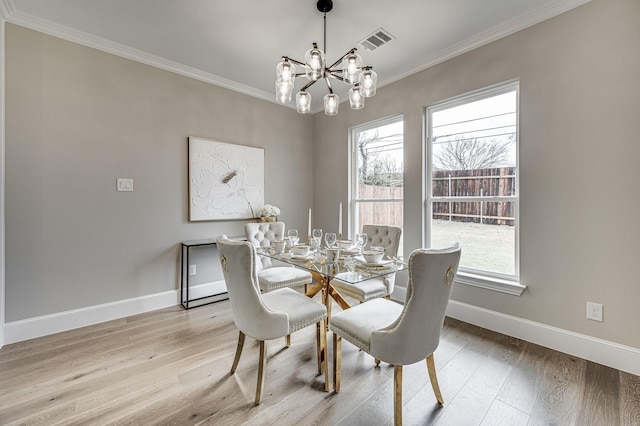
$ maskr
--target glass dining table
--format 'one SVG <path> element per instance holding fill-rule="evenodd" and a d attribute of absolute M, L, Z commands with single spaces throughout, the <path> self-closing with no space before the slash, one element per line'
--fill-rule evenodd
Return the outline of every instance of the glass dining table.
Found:
<path fill-rule="evenodd" d="M 356 252 L 348 251 L 343 255 L 338 255 L 335 261 L 330 262 L 322 250 L 318 254 L 311 253 L 305 256 L 297 256 L 289 252 L 277 254 L 271 247 L 258 249 L 258 254 L 310 272 L 316 280 L 305 292 L 308 297 L 313 297 L 320 292 L 322 293 L 322 302 L 327 308 L 328 317 L 331 314 L 331 298 L 343 309 L 347 309 L 351 306 L 331 283 L 335 278 L 353 284 L 357 284 L 376 277 L 381 277 L 398 271 L 407 270 L 407 264 L 398 259 L 387 259 L 377 264 L 368 263 Z"/>

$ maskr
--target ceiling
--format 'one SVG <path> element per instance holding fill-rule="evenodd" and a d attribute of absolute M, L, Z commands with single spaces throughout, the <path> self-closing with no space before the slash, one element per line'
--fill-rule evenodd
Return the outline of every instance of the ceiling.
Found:
<path fill-rule="evenodd" d="M 205 81 L 274 102 L 275 67 L 283 55 L 304 61 L 304 52 L 316 41 L 323 48 L 323 18 L 316 8 L 316 0 L 234 0 L 225 2 L 218 0 L 0 0 L 0 14 L 8 21 L 49 34 Z M 327 14 L 327 60 L 332 63 L 353 47 L 357 47 L 365 65 L 371 65 L 377 73 L 379 87 L 574 8 L 590 0 L 334 0 L 333 10 Z M 373 51 L 366 50 L 356 44 L 381 27 L 395 38 L 389 43 Z M 327 91 L 324 82 L 318 82 L 309 90 L 314 99 L 312 112 L 321 110 L 321 99 Z M 336 81 L 332 86 L 344 102 L 348 86 Z M 299 78 L 294 91 L 299 90 L 304 83 Z M 294 100 L 289 106 L 296 108 Z"/>

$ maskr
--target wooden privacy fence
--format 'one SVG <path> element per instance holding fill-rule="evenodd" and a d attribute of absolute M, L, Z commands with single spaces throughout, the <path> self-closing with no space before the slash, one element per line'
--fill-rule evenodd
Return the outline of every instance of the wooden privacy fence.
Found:
<path fill-rule="evenodd" d="M 380 199 L 385 201 L 375 202 L 364 202 L 358 204 L 358 224 L 383 224 L 388 225 L 403 226 L 403 187 L 359 184 L 359 198 L 364 199 Z M 387 201 L 389 200 L 400 200 L 398 201 Z"/>
<path fill-rule="evenodd" d="M 515 195 L 515 167 L 510 167 L 469 170 L 448 170 L 434 171 L 432 182 L 433 196 L 438 197 L 499 197 Z M 433 202 L 433 218 L 453 221 L 470 222 L 503 225 L 514 225 L 515 206 L 513 201 L 452 201 Z M 385 201 L 369 203 L 360 203 L 358 211 L 358 223 L 387 224 L 402 226 L 403 206 L 402 201 L 395 202 L 387 200 L 403 200 L 403 187 L 397 187 L 359 184 L 359 199 L 381 199 Z"/>
<path fill-rule="evenodd" d="M 510 167 L 469 170 L 445 170 L 433 172 L 432 188 L 434 197 L 502 197 L 515 195 L 515 167 Z M 437 202 L 433 203 L 433 217 L 457 221 L 504 225 L 514 225 L 515 206 L 513 201 L 452 201 Z"/>

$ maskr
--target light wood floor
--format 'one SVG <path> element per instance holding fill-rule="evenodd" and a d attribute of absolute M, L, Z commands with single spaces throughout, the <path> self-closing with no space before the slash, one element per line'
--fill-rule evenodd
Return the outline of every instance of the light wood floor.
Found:
<path fill-rule="evenodd" d="M 254 406 L 258 350 L 257 343 L 248 338 L 236 375 L 229 376 L 238 333 L 232 321 L 229 302 L 221 302 L 187 311 L 178 306 L 7 346 L 0 350 L 0 424 L 157 425 L 390 425 L 393 421 L 393 368 L 385 364 L 375 369 L 372 358 L 343 340 L 342 387 L 340 394 L 322 392 L 322 376 L 318 376 L 314 349 L 315 326 L 292 335 L 292 347 L 284 350 L 282 338 L 268 342 L 267 375 L 262 405 Z M 404 425 L 640 425 L 640 377 L 635 376 L 451 319 L 447 319 L 435 360 L 445 405 L 439 409 L 429 383 L 425 363 L 418 363 L 404 368 Z"/>

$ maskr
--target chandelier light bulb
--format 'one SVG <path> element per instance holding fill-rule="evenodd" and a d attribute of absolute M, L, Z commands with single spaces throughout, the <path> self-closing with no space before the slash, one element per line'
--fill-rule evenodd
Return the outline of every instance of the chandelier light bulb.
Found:
<path fill-rule="evenodd" d="M 282 103 L 286 103 L 290 101 L 294 86 L 291 81 L 287 81 L 281 78 L 276 81 L 275 87 L 276 85 L 276 99 Z"/>
<path fill-rule="evenodd" d="M 324 71 L 325 60 L 325 56 L 323 52 L 315 46 L 311 49 L 305 54 L 305 61 L 307 66 L 306 70 L 307 78 L 314 81 L 319 79 L 323 77 Z"/>
<path fill-rule="evenodd" d="M 325 114 L 330 116 L 337 115 L 338 113 L 339 99 L 338 95 L 331 93 L 325 95 L 324 100 L 324 106 Z"/>
<path fill-rule="evenodd" d="M 362 64 L 362 58 L 355 53 L 351 53 L 344 59 L 344 66 L 343 70 L 345 78 L 353 82 L 357 82 L 361 68 Z"/>
<path fill-rule="evenodd" d="M 349 91 L 349 95 L 350 107 L 353 109 L 362 109 L 364 106 L 364 97 L 363 97 L 358 84 L 355 84 Z"/>
<path fill-rule="evenodd" d="M 281 79 L 285 81 L 289 81 L 293 84 L 295 79 L 295 75 L 296 71 L 295 66 L 285 59 L 277 65 L 276 72 L 277 79 Z"/>
<path fill-rule="evenodd" d="M 376 91 L 377 78 L 377 74 L 371 69 L 367 69 L 361 73 L 360 84 L 362 87 L 362 92 L 363 96 L 367 97 L 371 97 L 375 95 Z"/>
<path fill-rule="evenodd" d="M 305 114 L 310 113 L 311 101 L 311 94 L 305 91 L 299 91 L 296 96 L 296 100 L 297 112 Z"/>

